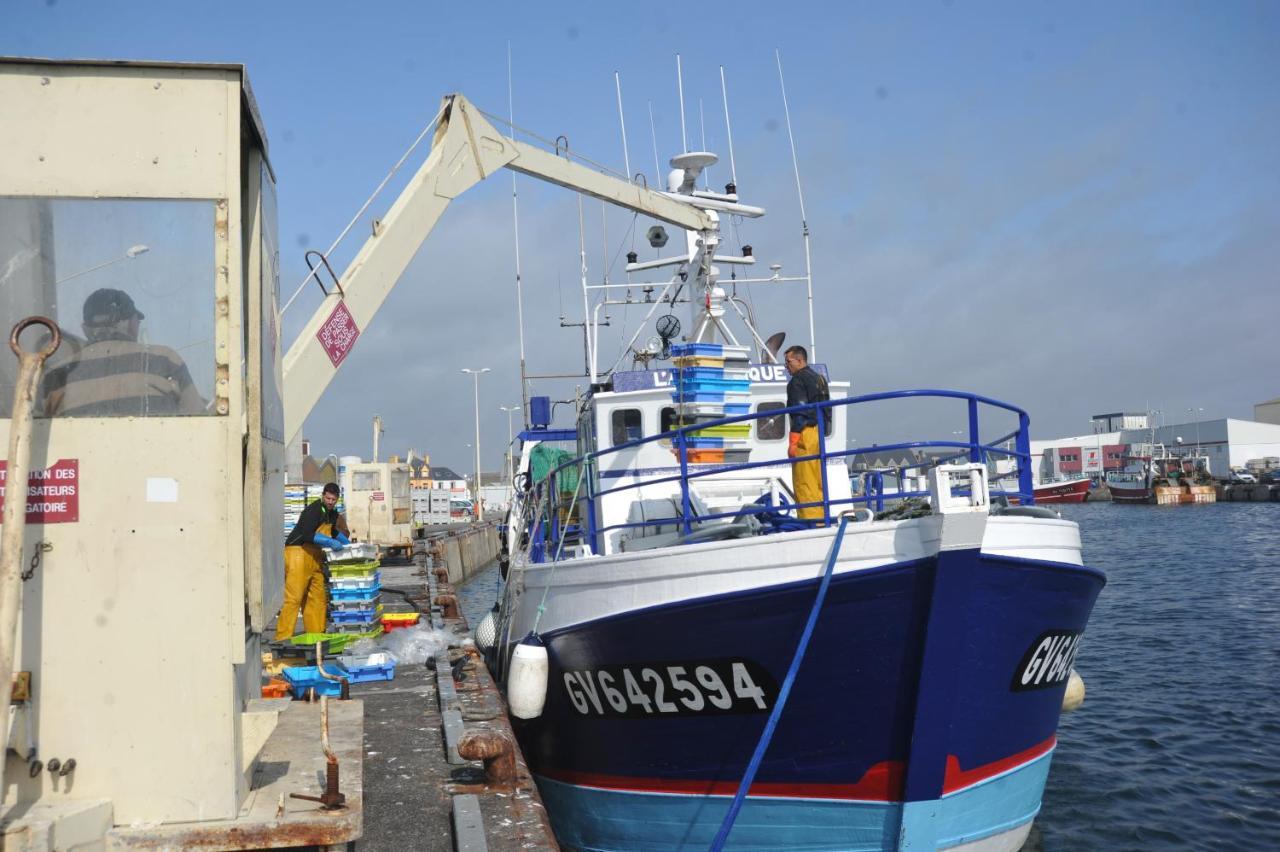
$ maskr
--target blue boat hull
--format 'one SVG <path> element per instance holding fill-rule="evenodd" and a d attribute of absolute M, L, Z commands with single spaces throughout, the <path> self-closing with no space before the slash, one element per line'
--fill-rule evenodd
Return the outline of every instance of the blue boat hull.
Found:
<path fill-rule="evenodd" d="M 1067 676 L 1096 597 L 1106 580 L 1100 572 L 1078 566 L 988 556 L 969 550 L 834 576 L 811 643 L 774 737 L 729 840 L 729 848 L 862 849 L 943 847 L 994 837 L 1028 825 L 1037 812 L 1048 771 Z M 544 715 L 515 729 L 563 845 L 574 849 L 707 849 L 743 774 L 795 650 L 817 588 L 817 580 L 637 610 L 545 633 L 552 668 Z"/>

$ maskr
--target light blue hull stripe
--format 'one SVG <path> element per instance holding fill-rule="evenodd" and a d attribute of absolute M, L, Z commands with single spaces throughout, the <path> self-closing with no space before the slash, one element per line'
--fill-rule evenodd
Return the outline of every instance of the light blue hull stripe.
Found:
<path fill-rule="evenodd" d="M 920 838 L 933 837 L 938 847 L 958 845 L 1002 833 L 1027 823 L 1037 815 L 1052 756 L 1052 751 L 1023 766 L 937 800 L 909 804 L 784 798 L 748 798 L 737 818 L 727 848 L 735 850 L 848 850 L 921 849 Z M 631 792 L 577 786 L 539 777 L 538 784 L 544 801 L 555 820 L 559 840 L 566 848 L 607 852 L 638 850 L 707 850 L 733 797 Z M 621 838 L 617 845 L 600 845 L 589 841 L 598 837 Z M 915 839 L 909 846 L 898 847 L 900 836 Z"/>

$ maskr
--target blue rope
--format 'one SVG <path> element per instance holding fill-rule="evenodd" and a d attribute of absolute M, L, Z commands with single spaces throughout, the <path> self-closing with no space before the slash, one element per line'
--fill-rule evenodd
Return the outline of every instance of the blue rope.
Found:
<path fill-rule="evenodd" d="M 769 745 L 789 696 L 796 675 L 804 657 L 825 598 L 849 518 L 846 514 L 841 519 L 829 553 L 821 582 L 804 630 L 770 716 L 758 742 L 746 772 L 740 783 L 732 803 L 712 843 L 711 852 L 719 852 L 723 849 Z"/>

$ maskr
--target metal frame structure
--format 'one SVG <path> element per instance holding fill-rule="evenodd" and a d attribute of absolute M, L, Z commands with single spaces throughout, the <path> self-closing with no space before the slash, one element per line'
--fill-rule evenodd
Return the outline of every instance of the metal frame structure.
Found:
<path fill-rule="evenodd" d="M 992 457 L 1016 458 L 1017 491 L 1005 491 L 1007 497 L 1019 499 L 1023 505 L 1034 505 L 1028 414 L 1021 408 L 981 395 L 941 389 L 920 389 L 878 393 L 742 415 L 687 426 L 582 455 L 551 470 L 543 481 L 533 484 L 530 505 L 542 507 L 530 531 L 531 540 L 544 546 L 530 550 L 534 562 L 559 559 L 564 552 L 562 541 L 572 538 L 586 541 L 594 553 L 600 553 L 600 535 L 618 529 L 673 525 L 677 521 L 685 535 L 691 534 L 695 523 L 738 517 L 744 510 L 696 515 L 691 508 L 690 481 L 710 476 L 809 461 L 820 462 L 823 498 L 820 502 L 788 504 L 787 509 L 821 506 L 826 526 L 840 513 L 832 506 L 861 504 L 882 511 L 886 499 L 883 491 L 839 499 L 829 497 L 827 463 L 828 459 L 911 449 L 939 448 L 958 451 L 952 456 L 900 468 L 900 474 L 918 468 L 922 469 L 960 458 L 975 463 L 985 463 Z M 915 441 L 831 451 L 826 450 L 826 425 L 834 408 L 908 398 L 956 398 L 966 401 L 969 440 Z M 756 421 L 811 410 L 818 424 L 819 452 L 814 455 L 731 464 L 699 464 L 691 471 L 687 440 L 690 433 L 716 426 Z M 670 441 L 679 454 L 680 474 L 663 476 L 596 491 L 592 474 L 600 458 L 657 441 Z M 679 483 L 681 511 L 680 517 L 598 526 L 596 501 L 603 496 L 666 483 Z M 1018 415 L 1019 429 L 988 442 L 980 441 L 979 406 L 986 405 Z M 571 501 L 564 501 L 556 486 L 558 477 L 568 469 L 577 469 L 579 483 L 585 483 L 586 493 L 575 493 Z M 899 491 L 897 498 L 926 496 L 928 491 Z M 561 525 L 561 519 L 577 516 L 578 525 Z M 1015 449 L 1006 448 L 1012 439 Z M 585 515 L 586 529 L 580 527 Z"/>

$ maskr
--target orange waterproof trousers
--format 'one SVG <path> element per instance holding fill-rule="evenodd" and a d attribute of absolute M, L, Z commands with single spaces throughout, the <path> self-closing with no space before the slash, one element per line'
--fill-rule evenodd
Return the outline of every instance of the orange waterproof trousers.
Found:
<path fill-rule="evenodd" d="M 275 638 L 279 642 L 294 636 L 298 614 L 302 611 L 304 630 L 308 633 L 323 633 L 327 623 L 327 596 L 322 565 L 323 554 L 321 548 L 313 544 L 288 546 L 284 549 L 285 569 L 283 602 L 277 622 Z M 323 524 L 319 531 L 323 534 L 330 535 L 331 525 Z"/>
<path fill-rule="evenodd" d="M 797 503 L 815 503 L 819 505 L 797 509 L 797 514 L 800 519 L 822 521 L 824 514 L 822 503 L 821 464 L 818 459 L 807 461 L 792 463 L 792 481 Z M 807 426 L 800 433 L 800 439 L 797 449 L 799 456 L 817 455 L 819 451 L 819 438 L 816 426 Z"/>

